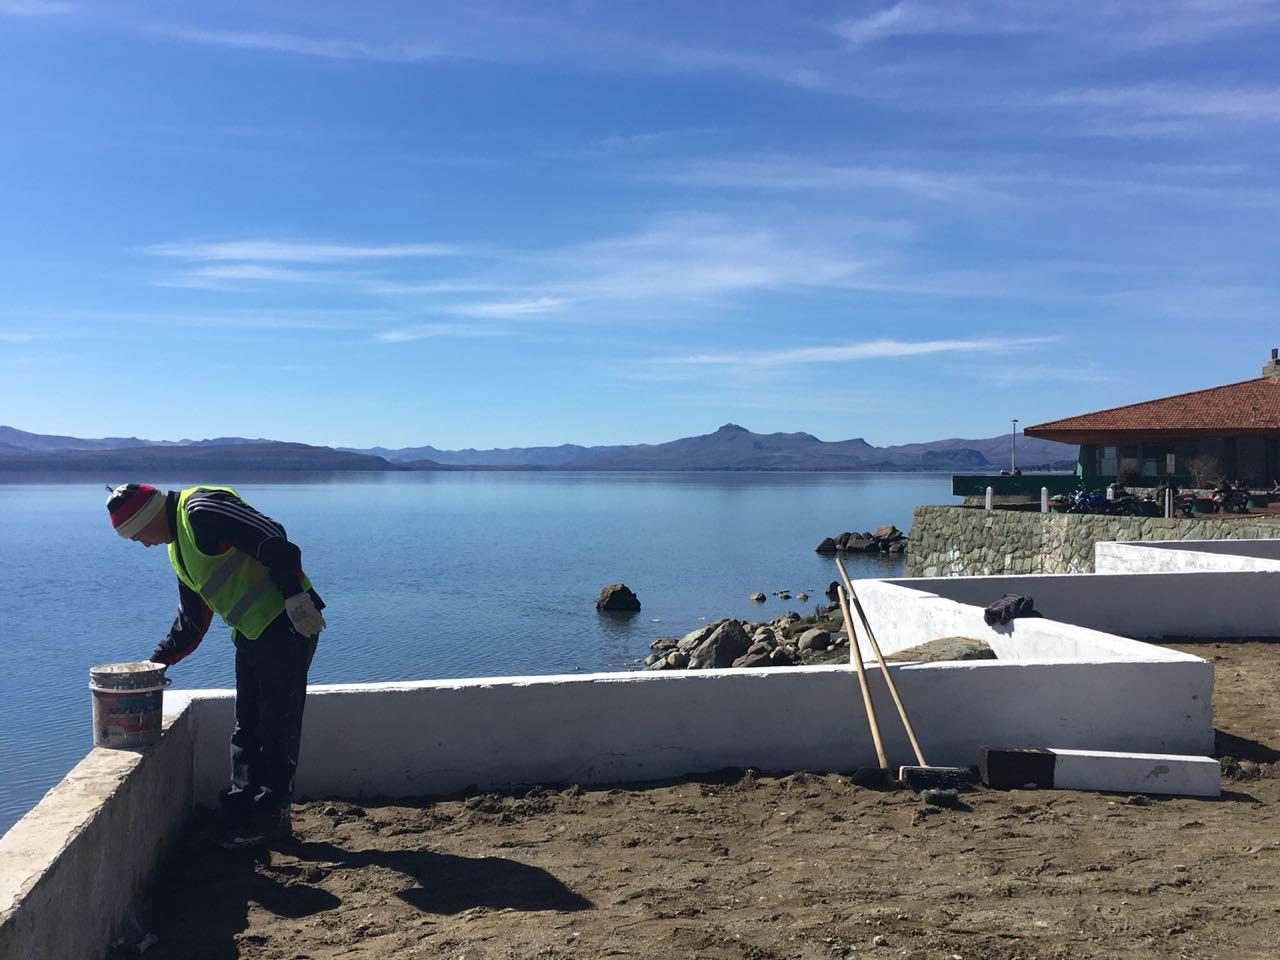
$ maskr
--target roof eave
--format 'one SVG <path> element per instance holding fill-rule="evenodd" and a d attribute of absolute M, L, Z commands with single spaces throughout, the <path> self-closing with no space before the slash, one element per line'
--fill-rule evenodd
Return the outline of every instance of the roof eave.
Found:
<path fill-rule="evenodd" d="M 1150 440 L 1175 440 L 1180 439 L 1252 437 L 1280 438 L 1280 427 L 1203 428 L 1125 429 L 1070 427 L 1054 427 L 1050 425 L 1028 427 L 1024 432 L 1025 436 L 1071 444 L 1122 443 L 1132 443 Z"/>

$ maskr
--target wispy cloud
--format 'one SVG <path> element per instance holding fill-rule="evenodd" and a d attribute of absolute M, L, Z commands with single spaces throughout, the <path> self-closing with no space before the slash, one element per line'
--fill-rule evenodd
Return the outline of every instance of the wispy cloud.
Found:
<path fill-rule="evenodd" d="M 1003 386 L 1018 384 L 1035 384 L 1051 382 L 1080 383 L 1100 383 L 1115 382 L 1122 378 L 1103 370 L 1097 363 L 1075 364 L 1043 363 L 995 365 L 985 376 L 993 384 Z"/>
<path fill-rule="evenodd" d="M 231 263 L 203 266 L 183 273 L 177 276 L 161 279 L 154 282 L 155 286 L 198 289 L 222 289 L 256 283 L 301 283 L 334 282 L 343 278 L 339 275 L 327 272 L 301 270 L 283 267 L 253 263 Z"/>
<path fill-rule="evenodd" d="M 40 340 L 61 338 L 59 334 L 44 332 L 9 331 L 0 331 L 0 342 L 13 343 L 27 343 Z"/>
<path fill-rule="evenodd" d="M 894 37 L 939 34 L 993 34 L 1019 32 L 1025 29 L 1019 17 L 993 16 L 994 11 L 975 4 L 950 0 L 940 3 L 904 0 L 861 17 L 849 18 L 833 25 L 834 32 L 852 44 L 864 44 Z"/>
<path fill-rule="evenodd" d="M 847 252 L 847 244 L 824 238 L 787 235 L 777 228 L 750 227 L 719 217 L 703 215 L 669 217 L 648 231 L 580 245 L 543 255 L 535 262 L 543 273 L 555 267 L 560 276 L 547 284 L 554 294 L 577 299 L 614 299 L 652 301 L 668 298 L 716 297 L 769 289 L 837 287 L 851 283 L 865 264 Z"/>
<path fill-rule="evenodd" d="M 426 339 L 453 337 L 476 337 L 498 335 L 500 331 L 490 328 L 448 323 L 427 323 L 379 332 L 374 335 L 375 340 L 382 343 L 403 343 Z"/>
<path fill-rule="evenodd" d="M 1124 3 L 1072 4 L 1033 4 L 1020 0 L 900 0 L 863 15 L 839 20 L 831 30 L 852 45 L 861 46 L 898 38 L 938 36 L 995 36 L 1021 34 L 1065 35 L 1097 45 L 1126 47 L 1153 47 L 1201 41 L 1214 34 L 1242 30 L 1280 20 L 1280 10 L 1272 0 L 1130 0 Z"/>
<path fill-rule="evenodd" d="M 820 363 L 840 363 L 872 359 L 905 358 L 937 354 L 972 353 L 1007 353 L 1056 341 L 1057 337 L 985 337 L 981 338 L 908 341 L 885 339 L 775 350 L 714 354 L 698 354 L 660 358 L 650 362 L 659 364 L 693 366 L 731 366 L 747 368 L 767 368 L 790 367 Z"/>
<path fill-rule="evenodd" d="M 31 18 L 60 15 L 70 13 L 79 8 L 80 4 L 58 0 L 0 0 L 0 16 Z"/>
<path fill-rule="evenodd" d="M 772 157 L 751 160 L 703 159 L 690 161 L 641 174 L 644 179 L 682 184 L 754 190 L 893 190 L 937 200 L 952 200 L 990 195 L 991 191 L 977 177 L 951 172 L 888 166 L 823 164 L 792 157 Z"/>
<path fill-rule="evenodd" d="M 1191 121 L 1244 124 L 1273 123 L 1280 121 L 1280 87 L 1196 88 L 1149 84 L 1092 88 L 1058 92 L 1044 97 L 1041 102 L 1045 105 L 1077 109 L 1096 119 L 1103 125 L 1125 125 L 1136 132 L 1148 131 L 1153 133 L 1178 132 L 1193 129 Z"/>
<path fill-rule="evenodd" d="M 378 281 L 369 284 L 366 289 L 371 294 L 390 296 L 427 295 L 444 295 L 462 293 L 481 293 L 503 290 L 503 285 L 497 281 L 474 278 L 451 279 L 428 281 Z"/>
<path fill-rule="evenodd" d="M 815 162 L 799 157 L 738 160 L 698 159 L 641 174 L 646 179 L 743 191 L 818 192 L 860 192 L 876 195 L 891 191 L 928 200 L 990 211 L 992 203 L 1023 199 L 1040 202 L 1059 194 L 1151 195 L 1174 199 L 1229 203 L 1235 200 L 1252 204 L 1278 199 L 1263 186 L 1225 182 L 1248 172 L 1248 167 L 1238 164 L 1141 165 L 1090 175 L 1057 172 L 1041 167 L 1024 168 L 1005 162 L 967 171 L 955 165 L 946 170 L 880 165 L 845 165 Z"/>
<path fill-rule="evenodd" d="M 145 249 L 152 256 L 188 261 L 189 268 L 178 274 L 155 281 L 157 286 L 227 290 L 250 285 L 269 283 L 320 283 L 333 284 L 354 283 L 358 278 L 351 273 L 332 269 L 337 264 L 372 263 L 456 256 L 461 251 L 449 245 L 420 243 L 404 244 L 355 244 L 244 239 L 213 242 L 179 242 L 154 245 Z"/>
<path fill-rule="evenodd" d="M 248 239 L 214 242 L 194 242 L 158 244 L 146 248 L 149 254 L 198 261 L 256 261 L 302 263 L 325 263 L 393 258 L 419 258 L 457 255 L 460 251 L 456 247 L 443 244 L 400 244 L 366 245 Z"/>
<path fill-rule="evenodd" d="M 480 318 L 515 318 L 562 312 L 572 301 L 561 297 L 538 297 L 530 299 L 463 304 L 452 307 L 448 311 L 456 314 Z"/>
<path fill-rule="evenodd" d="M 345 331 L 366 329 L 372 319 L 386 322 L 387 318 L 383 313 L 369 316 L 356 313 L 328 315 L 322 310 L 295 314 L 282 313 L 236 312 L 222 312 L 206 314 L 184 314 L 147 318 L 152 321 L 174 326 L 207 329 L 223 329 L 230 328 L 253 331 L 298 330 L 325 331 Z"/>
<path fill-rule="evenodd" d="M 256 50 L 263 50 L 330 59 L 372 61 L 395 63 L 413 63 L 439 58 L 445 54 L 442 50 L 428 45 L 383 43 L 342 37 L 313 37 L 288 33 L 242 32 L 181 26 L 161 26 L 156 31 L 173 38 L 202 44 Z"/>

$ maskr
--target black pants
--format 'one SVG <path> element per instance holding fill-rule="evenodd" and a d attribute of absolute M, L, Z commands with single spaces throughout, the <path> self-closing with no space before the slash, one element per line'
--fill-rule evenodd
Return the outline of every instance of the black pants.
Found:
<path fill-rule="evenodd" d="M 256 801 L 273 806 L 286 806 L 291 802 L 301 736 L 308 672 L 318 641 L 295 633 L 287 616 L 282 614 L 253 641 L 236 632 L 233 638 L 236 649 L 235 672 L 236 678 L 235 729 L 231 738 L 232 786 L 224 793 L 224 803 L 233 807 Z"/>

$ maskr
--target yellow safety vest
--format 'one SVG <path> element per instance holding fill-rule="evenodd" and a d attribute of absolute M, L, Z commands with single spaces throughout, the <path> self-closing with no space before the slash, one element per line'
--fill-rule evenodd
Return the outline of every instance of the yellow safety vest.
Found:
<path fill-rule="evenodd" d="M 186 512 L 186 503 L 191 494 L 201 491 L 220 490 L 240 496 L 231 487 L 202 486 L 184 489 L 178 494 L 175 540 L 168 545 L 169 560 L 179 579 L 202 597 L 207 605 L 231 626 L 249 639 L 257 639 L 265 628 L 285 610 L 285 598 L 275 586 L 265 565 L 242 551 L 233 547 L 220 554 L 208 555 L 200 551 Z M 301 588 L 308 591 L 313 584 L 303 573 Z"/>

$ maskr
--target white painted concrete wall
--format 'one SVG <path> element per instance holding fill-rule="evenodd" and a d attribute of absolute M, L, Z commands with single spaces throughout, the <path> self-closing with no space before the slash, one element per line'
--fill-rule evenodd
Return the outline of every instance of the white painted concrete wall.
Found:
<path fill-rule="evenodd" d="M 983 619 L 983 608 L 926 591 L 934 585 L 951 587 L 955 577 L 924 580 L 860 581 L 855 586 L 884 655 L 931 640 L 958 635 L 987 641 L 1001 661 L 1084 662 L 1200 660 L 1199 658 L 1080 626 L 1046 618 L 1020 618 L 1006 625 L 988 626 Z M 978 588 L 974 594 L 987 597 L 989 589 L 996 589 L 992 600 L 1007 592 L 1024 592 L 1031 589 L 1026 582 L 1050 577 L 991 578 L 966 578 L 1017 582 L 999 587 Z M 859 646 L 866 661 L 873 656 L 862 629 L 858 624 Z M 1073 575 L 1063 579 L 1077 579 L 1088 575 Z"/>
<path fill-rule="evenodd" d="M 1217 797 L 1221 795 L 1221 764 L 1213 757 L 1136 753 L 1124 753 L 1055 749 L 1054 789 L 1094 790 L 1108 792 L 1148 793 L 1190 796 Z"/>
<path fill-rule="evenodd" d="M 401 796 L 450 793 L 474 784 L 483 788 L 547 782 L 594 784 L 659 779 L 731 766 L 777 770 L 846 770 L 876 762 L 853 670 L 843 666 L 620 674 L 314 687 L 308 700 L 298 786 L 301 796 Z M 1099 649 L 1092 661 L 991 661 L 890 665 L 929 763 L 975 765 L 979 746 L 1057 744 L 1090 749 L 1205 754 L 1214 744 L 1211 720 L 1212 666 L 1197 658 L 1134 643 L 1146 651 L 1146 659 L 1109 656 Z M 191 693 L 196 722 L 196 800 L 209 803 L 227 777 L 227 740 L 232 726 L 232 695 L 224 690 Z M 914 762 L 878 669 L 869 677 L 893 764 Z"/>
<path fill-rule="evenodd" d="M 1048 618 L 1092 629 L 1127 636 L 1236 637 L 1276 635 L 1280 618 L 1280 570 L 1242 576 L 1235 572 L 1197 572 L 956 577 L 863 582 L 918 589 L 961 604 L 983 607 L 1008 592 L 1033 596 L 1036 608 Z M 1035 632 L 1028 620 L 1014 621 L 1015 630 L 1030 636 Z"/>
<path fill-rule="evenodd" d="M 1115 574 L 1171 572 L 1231 572 L 1280 571 L 1280 540 L 1222 540 L 1218 541 L 1116 542 L 1099 542 L 1095 544 L 1095 568 L 1097 572 Z"/>
<path fill-rule="evenodd" d="M 171 723 L 160 744 L 145 754 L 94 748 L 42 801 L 0 838 L 0 958 L 7 960 L 50 960 L 57 957 L 90 960 L 103 957 L 121 930 L 122 918 L 151 879 L 160 859 L 176 840 L 192 809 L 194 741 L 190 716 L 182 716 Z"/>

